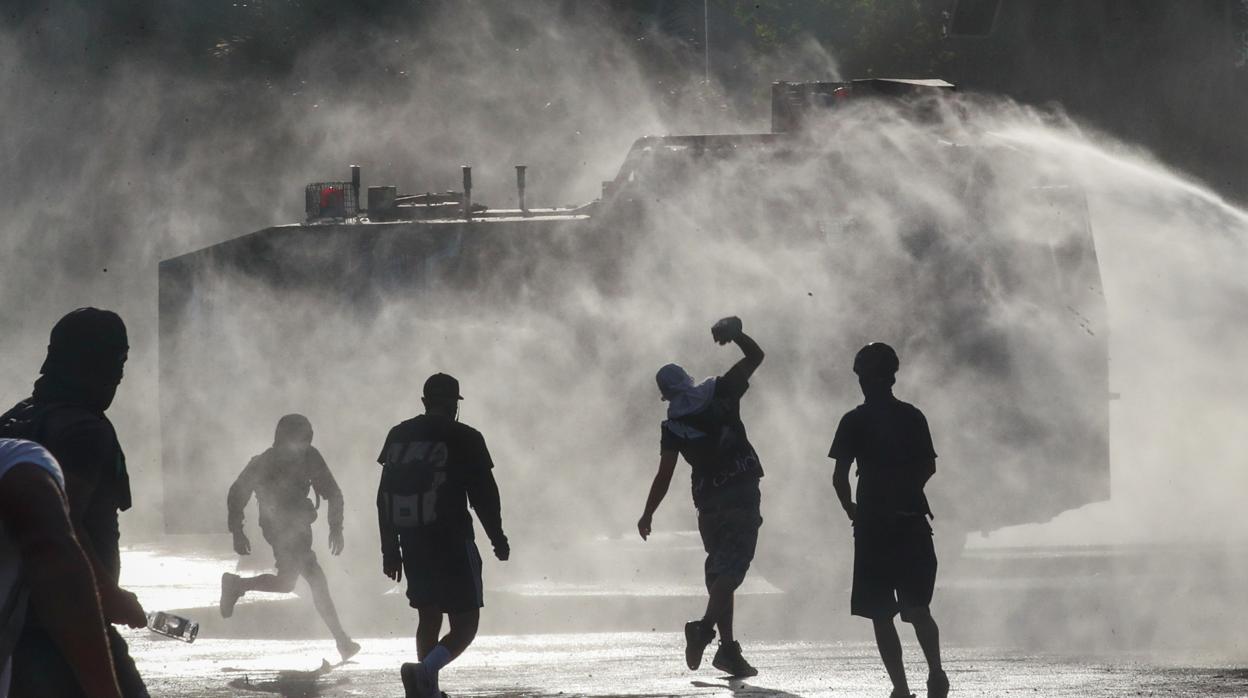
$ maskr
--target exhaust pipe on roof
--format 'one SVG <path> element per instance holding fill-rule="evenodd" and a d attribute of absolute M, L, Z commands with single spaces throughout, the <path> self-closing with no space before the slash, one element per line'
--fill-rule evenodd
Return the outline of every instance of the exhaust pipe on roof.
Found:
<path fill-rule="evenodd" d="M 526 204 L 526 177 L 527 165 L 515 165 L 518 194 L 518 204 L 522 215 L 528 215 L 528 210 Z"/>
<path fill-rule="evenodd" d="M 352 195 L 353 204 L 345 208 L 354 209 L 347 212 L 349 213 L 359 213 L 361 199 L 360 195 L 361 189 L 361 168 L 357 165 L 350 165 L 351 179 Z"/>

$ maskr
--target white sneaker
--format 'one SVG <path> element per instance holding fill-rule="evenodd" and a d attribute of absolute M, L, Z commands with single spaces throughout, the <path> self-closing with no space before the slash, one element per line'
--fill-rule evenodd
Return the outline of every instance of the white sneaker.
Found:
<path fill-rule="evenodd" d="M 219 605 L 219 609 L 223 618 L 230 618 L 234 611 L 234 607 L 243 594 L 240 584 L 241 578 L 237 575 L 228 572 L 222 574 L 221 581 L 221 593 Z"/>

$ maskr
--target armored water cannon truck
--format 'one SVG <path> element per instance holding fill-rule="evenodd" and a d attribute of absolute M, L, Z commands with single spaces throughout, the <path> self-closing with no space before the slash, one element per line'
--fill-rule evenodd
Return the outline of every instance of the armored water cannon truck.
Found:
<path fill-rule="evenodd" d="M 319 447 L 339 471 L 360 522 L 369 521 L 375 456 L 390 426 L 420 411 L 419 387 L 427 375 L 444 370 L 461 378 L 465 419 L 488 434 L 510 506 L 540 535 L 619 534 L 630 530 L 654 464 L 662 409 L 652 378 L 658 366 L 679 359 L 697 373 L 723 372 L 734 358 L 711 345 L 707 329 L 718 316 L 738 313 L 769 353 L 744 409 L 767 472 L 770 529 L 778 530 L 834 515 L 824 456 L 838 417 L 862 398 L 849 367 L 854 351 L 867 341 L 888 341 L 902 354 L 898 393 L 925 407 L 936 438 L 939 472 L 929 489 L 941 531 L 970 532 L 1044 520 L 1109 496 L 1107 346 L 1099 270 L 1083 193 L 1061 181 L 1030 175 L 1025 151 L 986 142 L 950 143 L 936 121 L 893 165 L 888 150 L 861 156 L 873 126 L 865 120 L 848 143 L 823 131 L 862 101 L 905 100 L 912 111 L 897 117 L 924 133 L 925 117 L 954 86 L 935 80 L 872 80 L 837 83 L 775 83 L 771 133 L 643 137 L 636 141 L 598 199 L 573 207 L 536 207 L 526 199 L 526 167 L 516 166 L 515 207 L 494 209 L 462 168 L 462 191 L 403 193 L 395 185 L 365 186 L 358 167 L 346 180 L 308 185 L 305 222 L 268 228 L 161 262 L 159 273 L 161 427 L 167 528 L 171 532 L 219 531 L 226 488 L 282 413 L 299 411 L 312 418 Z M 863 172 L 921 171 L 932 191 L 901 190 L 897 178 L 863 176 Z"/>

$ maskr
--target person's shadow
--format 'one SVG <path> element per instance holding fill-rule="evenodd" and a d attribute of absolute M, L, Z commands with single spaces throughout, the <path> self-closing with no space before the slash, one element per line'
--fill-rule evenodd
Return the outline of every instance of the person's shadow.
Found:
<path fill-rule="evenodd" d="M 802 696 L 781 690 L 747 684 L 744 680 L 725 677 L 726 683 L 717 683 L 695 680 L 691 682 L 693 686 L 701 688 L 729 688 L 735 697 L 766 698 L 803 698 Z"/>
<path fill-rule="evenodd" d="M 250 692 L 276 694 L 285 698 L 314 698 L 322 695 L 322 691 L 335 687 L 349 680 L 344 678 L 335 683 L 322 680 L 335 668 L 342 664 L 332 665 L 324 659 L 321 667 L 311 671 L 279 671 L 273 679 L 254 682 L 247 676 L 228 682 L 231 688 Z"/>

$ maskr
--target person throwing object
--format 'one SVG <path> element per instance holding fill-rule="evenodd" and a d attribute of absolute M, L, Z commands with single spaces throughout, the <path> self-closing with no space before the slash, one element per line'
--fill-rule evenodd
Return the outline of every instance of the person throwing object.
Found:
<path fill-rule="evenodd" d="M 760 486 L 763 470 L 740 417 L 740 401 L 749 387 L 749 379 L 764 359 L 764 351 L 745 333 L 738 317 L 723 318 L 711 328 L 713 340 L 720 344 L 735 343 L 745 355 L 723 375 L 696 384 L 682 366 L 668 363 L 655 375 L 662 400 L 668 402 L 667 419 L 662 423 L 659 466 L 637 528 L 643 540 L 652 532 L 652 517 L 668 491 L 678 458 L 682 455 L 692 468 L 692 499 L 698 515 L 698 528 L 706 551 L 705 580 L 709 598 L 703 618 L 685 624 L 686 662 L 691 671 L 699 668 L 706 646 L 714 639 L 717 626 L 722 639 L 711 665 L 735 677 L 750 677 L 758 673 L 743 656 L 733 630 L 734 592 L 742 583 L 754 556 L 762 520 Z"/>

